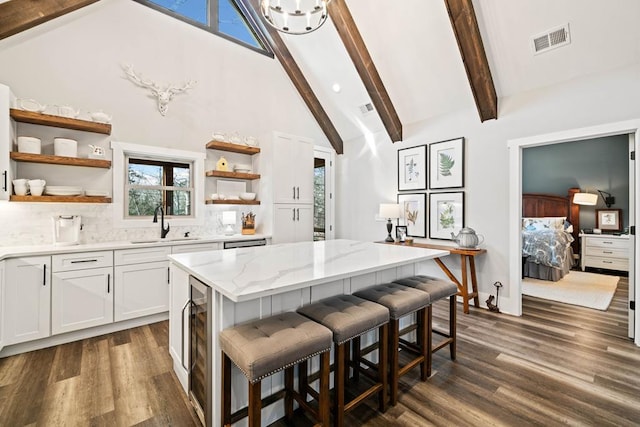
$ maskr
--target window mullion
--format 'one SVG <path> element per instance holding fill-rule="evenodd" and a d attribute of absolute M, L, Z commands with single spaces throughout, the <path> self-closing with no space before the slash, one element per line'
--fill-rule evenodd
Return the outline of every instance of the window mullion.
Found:
<path fill-rule="evenodd" d="M 215 32 L 219 32 L 219 22 L 218 17 L 219 13 L 218 0 L 208 0 L 209 16 L 209 21 L 210 19 L 209 25 Z"/>

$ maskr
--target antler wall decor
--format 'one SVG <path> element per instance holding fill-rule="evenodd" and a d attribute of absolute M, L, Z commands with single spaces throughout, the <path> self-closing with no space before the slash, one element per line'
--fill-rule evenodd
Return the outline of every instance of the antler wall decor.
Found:
<path fill-rule="evenodd" d="M 129 64 L 123 64 L 122 66 L 127 76 L 132 82 L 141 87 L 149 89 L 152 95 L 157 98 L 157 103 L 158 109 L 162 116 L 165 116 L 168 108 L 168 104 L 172 99 L 174 95 L 184 92 L 194 86 L 198 82 L 194 80 L 191 80 L 179 87 L 171 84 L 162 87 L 154 82 L 139 75 L 133 70 L 133 66 Z"/>

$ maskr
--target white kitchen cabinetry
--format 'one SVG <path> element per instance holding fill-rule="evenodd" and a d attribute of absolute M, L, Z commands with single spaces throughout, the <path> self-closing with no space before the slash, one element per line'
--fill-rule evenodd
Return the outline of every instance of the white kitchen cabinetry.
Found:
<path fill-rule="evenodd" d="M 629 271 L 629 236 L 625 235 L 618 236 L 610 235 L 581 234 L 581 268 L 583 272 L 586 267 L 590 267 L 621 271 Z"/>
<path fill-rule="evenodd" d="M 52 334 L 59 334 L 112 323 L 113 319 L 113 303 L 114 293 L 112 251 L 107 251 L 53 255 L 51 315 Z"/>
<path fill-rule="evenodd" d="M 310 139 L 278 133 L 274 133 L 274 141 L 272 166 L 274 195 L 274 203 L 293 203 L 312 204 L 314 199 L 313 191 L 314 169 L 314 158 L 313 143 Z"/>
<path fill-rule="evenodd" d="M 167 257 L 171 252 L 170 246 L 118 250 L 114 251 L 115 267 L 115 320 L 120 321 L 169 311 L 169 262 Z"/>
<path fill-rule="evenodd" d="M 5 323 L 5 345 L 10 345 L 50 336 L 51 292 L 51 282 L 50 278 L 51 266 L 51 256 L 35 256 L 10 259 L 5 262 L 5 296 L 6 300 L 5 307 L 6 311 L 4 319 Z"/>
<path fill-rule="evenodd" d="M 5 293 L 4 289 L 5 289 L 4 281 L 5 283 L 4 273 L 5 269 L 4 265 L 4 261 L 0 261 L 0 351 L 4 346 L 4 326 L 5 322 L 3 313 L 6 313 L 4 303 L 5 299 L 4 297 Z"/>
<path fill-rule="evenodd" d="M 172 266 L 170 270 L 170 298 L 169 341 L 170 351 L 173 361 L 174 370 L 186 394 L 188 385 L 188 371 L 189 355 L 188 351 L 189 339 L 189 304 L 190 300 L 189 281 L 189 276 L 182 269 Z"/>
<path fill-rule="evenodd" d="M 293 204 L 276 204 L 274 207 L 274 223 L 272 240 L 273 244 L 288 243 L 313 240 L 313 205 Z"/>

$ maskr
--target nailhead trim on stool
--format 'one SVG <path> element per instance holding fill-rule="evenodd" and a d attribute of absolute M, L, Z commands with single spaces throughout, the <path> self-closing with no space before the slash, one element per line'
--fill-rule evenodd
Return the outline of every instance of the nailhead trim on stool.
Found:
<path fill-rule="evenodd" d="M 430 338 L 431 334 L 429 329 L 431 310 L 429 294 L 413 288 L 394 283 L 388 283 L 379 285 L 356 292 L 354 295 L 380 304 L 388 308 L 390 313 L 390 332 L 389 355 L 390 379 L 390 405 L 396 405 L 398 397 L 399 378 L 414 367 L 419 365 L 421 369 L 421 378 L 424 382 L 428 377 L 427 372 L 430 361 L 431 354 L 429 350 L 431 346 Z M 416 312 L 418 329 L 417 338 L 417 348 L 411 348 L 404 345 L 402 347 L 417 354 L 415 358 L 400 368 L 399 356 L 400 344 L 400 318 Z"/>
<path fill-rule="evenodd" d="M 428 293 L 432 304 L 437 301 L 442 299 L 449 298 L 449 303 L 450 307 L 449 314 L 449 331 L 445 332 L 431 329 L 433 332 L 445 337 L 445 340 L 432 349 L 433 353 L 449 345 L 450 355 L 451 360 L 456 360 L 456 311 L 457 307 L 456 300 L 458 289 L 455 283 L 446 280 L 423 275 L 417 275 L 394 281 L 396 283 L 415 288 Z M 429 366 L 429 376 L 431 372 L 431 366 Z"/>
<path fill-rule="evenodd" d="M 377 393 L 379 400 L 379 408 L 381 412 L 386 411 L 387 399 L 386 393 L 387 385 L 387 350 L 389 311 L 383 306 L 352 295 L 341 295 L 333 297 L 299 308 L 297 312 L 327 327 L 333 332 L 335 369 L 334 376 L 334 425 L 340 427 L 344 425 L 344 414 L 355 407 L 367 397 Z M 377 328 L 379 332 L 379 350 L 378 375 L 373 385 L 349 402 L 345 402 L 345 383 L 349 376 L 348 363 L 349 357 L 348 344 L 358 342 L 357 349 L 354 343 L 354 353 L 359 355 L 360 351 L 358 338 L 365 333 Z M 354 372 L 354 379 L 356 379 L 360 364 L 359 357 L 354 357 L 355 361 Z"/>
<path fill-rule="evenodd" d="M 245 374 L 249 383 L 249 404 L 248 408 L 249 426 L 260 427 L 262 402 L 273 403 L 281 398 L 285 398 L 285 409 L 288 419 L 293 415 L 293 398 L 305 409 L 310 411 L 322 425 L 329 426 L 329 352 L 332 342 L 332 332 L 323 326 L 295 312 L 288 312 L 249 322 L 231 327 L 220 332 L 219 339 L 222 352 L 222 424 L 227 426 L 244 417 L 243 409 L 231 414 L 231 361 Z M 313 409 L 293 388 L 293 366 L 309 359 L 320 354 L 320 385 L 318 410 Z M 285 389 L 263 399 L 261 395 L 261 379 L 285 369 Z"/>

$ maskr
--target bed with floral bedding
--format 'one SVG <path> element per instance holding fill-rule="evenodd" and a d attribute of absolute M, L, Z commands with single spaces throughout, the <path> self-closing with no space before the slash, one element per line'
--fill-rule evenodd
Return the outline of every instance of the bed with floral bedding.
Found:
<path fill-rule="evenodd" d="M 579 189 L 570 189 L 568 196 L 560 196 L 544 194 L 523 194 L 522 242 L 523 276 L 553 281 L 560 280 L 564 275 L 568 274 L 574 262 L 574 249 L 577 243 L 577 235 L 579 228 L 579 207 L 571 202 L 575 193 Z"/>

